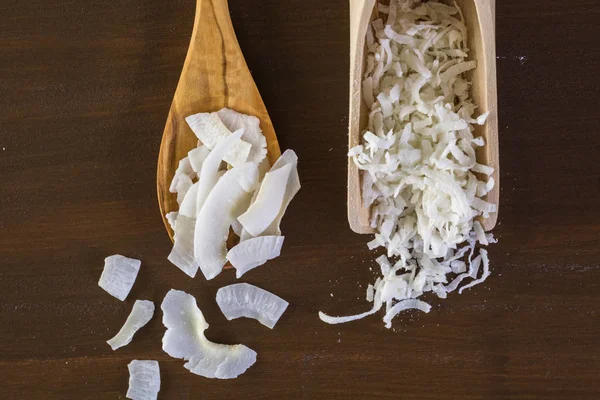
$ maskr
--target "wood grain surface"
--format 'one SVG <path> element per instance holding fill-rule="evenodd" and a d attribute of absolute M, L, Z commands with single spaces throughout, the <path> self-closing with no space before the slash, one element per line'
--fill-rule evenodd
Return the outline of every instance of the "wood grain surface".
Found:
<path fill-rule="evenodd" d="M 158 211 L 155 186 L 157 158 L 162 132 L 188 47 L 194 16 L 195 1 L 122 0 L 118 1 L 1 0 L 0 5 L 0 347 L 0 398 L 5 399 L 124 399 L 128 379 L 127 364 L 133 359 L 159 359 L 162 376 L 161 399 L 580 399 L 600 399 L 600 242 L 599 90 L 600 48 L 598 44 L 600 5 L 597 0 L 506 0 L 497 2 L 497 51 L 501 182 L 500 216 L 495 232 L 501 242 L 489 248 L 493 274 L 484 285 L 433 303 L 431 314 L 410 314 L 395 320 L 395 332 L 384 329 L 380 314 L 352 324 L 331 326 L 319 322 L 318 309 L 336 313 L 364 311 L 365 284 L 374 280 L 374 255 L 365 246 L 367 237 L 350 232 L 346 216 L 346 169 L 348 97 L 348 0 L 230 1 L 232 19 L 240 45 L 275 126 L 282 150 L 292 147 L 299 155 L 302 187 L 283 222 L 286 243 L 281 257 L 247 274 L 247 280 L 288 299 L 291 306 L 272 332 L 251 319 L 227 322 L 213 302 L 217 288 L 235 281 L 232 270 L 207 283 L 200 275 L 193 281 L 166 260 L 171 244 Z M 236 381 L 215 381 L 192 375 L 161 351 L 161 312 L 125 347 L 113 353 L 105 342 L 119 330 L 135 299 L 150 299 L 158 305 L 170 287 L 193 293 L 211 325 L 206 336 L 222 343 L 244 343 L 258 352 L 258 363 Z M 137 283 L 125 303 L 112 298 L 97 286 L 104 257 L 116 253 L 143 260 Z"/>

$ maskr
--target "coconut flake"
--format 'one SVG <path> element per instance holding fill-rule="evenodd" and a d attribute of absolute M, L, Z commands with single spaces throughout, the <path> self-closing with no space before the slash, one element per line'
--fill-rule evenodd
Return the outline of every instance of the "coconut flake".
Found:
<path fill-rule="evenodd" d="M 386 313 L 383 319 L 385 323 L 386 328 L 391 328 L 391 322 L 393 318 L 401 312 L 410 309 L 417 309 L 426 313 L 429 313 L 431 309 L 430 305 L 420 300 L 416 299 L 406 299 L 400 301 L 390 308 Z"/>
<path fill-rule="evenodd" d="M 245 273 L 279 256 L 280 254 L 284 239 L 284 236 L 260 236 L 262 237 L 251 238 L 241 242 L 232 248 L 227 254 L 227 259 L 236 270 L 236 278 L 240 278 Z"/>
<path fill-rule="evenodd" d="M 191 181 L 194 176 L 194 172 L 192 168 L 188 157 L 185 157 L 179 161 L 178 166 L 175 173 L 170 186 L 169 191 L 172 193 L 179 193 L 177 188 L 180 183 L 181 178 L 185 176 Z"/>
<path fill-rule="evenodd" d="M 247 163 L 227 171 L 211 191 L 199 213 L 196 221 L 194 243 L 194 255 L 195 259 L 206 278 L 210 280 L 220 273 L 227 261 L 226 257 L 227 253 L 226 243 L 229 233 L 229 229 L 235 217 L 235 211 L 254 191 L 258 182 L 258 170 L 255 163 Z"/>
<path fill-rule="evenodd" d="M 243 114 L 228 108 L 224 108 L 216 112 L 225 126 L 232 132 L 241 129 L 245 129 L 241 139 L 251 145 L 251 149 L 247 157 L 247 161 L 259 164 L 266 158 L 267 152 L 267 147 L 266 139 L 262 133 L 260 126 L 260 120 L 255 116 Z"/>
<path fill-rule="evenodd" d="M 291 169 L 286 186 L 281 206 L 278 214 L 268 228 L 262 232 L 262 235 L 281 235 L 280 223 L 290 203 L 301 187 L 297 168 L 298 160 L 296 153 L 292 150 L 288 149 L 283 153 L 271 168 L 270 172 L 273 172 L 287 165 L 291 165 Z M 243 232 L 242 235 L 241 240 L 246 240 L 252 236 L 247 232 Z"/>
<path fill-rule="evenodd" d="M 162 340 L 163 344 L 163 350 L 172 357 L 189 361 L 183 366 L 193 373 L 209 378 L 228 379 L 235 378 L 243 373 L 256 362 L 256 352 L 243 345 L 225 345 L 213 343 L 205 337 L 204 332 L 209 326 L 197 305 L 194 297 L 182 291 L 172 289 L 167 294 L 161 305 L 163 313 L 163 323 L 167 330 Z"/>
<path fill-rule="evenodd" d="M 198 264 L 194 257 L 194 240 L 196 219 L 181 215 L 178 216 L 174 231 L 174 244 L 172 250 L 167 259 L 189 276 L 194 278 L 198 269 Z"/>
<path fill-rule="evenodd" d="M 213 150 L 223 140 L 231 135 L 231 131 L 223 124 L 217 113 L 198 113 L 185 118 L 187 123 L 198 138 L 208 149 Z M 232 166 L 237 166 L 246 162 L 252 146 L 238 137 L 238 138 L 231 143 L 227 151 L 221 158 Z"/>
<path fill-rule="evenodd" d="M 198 181 L 191 186 L 185 195 L 181 203 L 179 208 L 178 215 L 185 216 L 191 218 L 195 218 L 197 213 L 196 209 L 197 203 L 198 187 L 199 189 L 200 182 Z"/>
<path fill-rule="evenodd" d="M 129 376 L 129 386 L 126 397 L 133 400 L 157 400 L 161 382 L 159 365 L 158 361 L 152 360 L 133 360 L 128 364 Z"/>
<path fill-rule="evenodd" d="M 131 289 L 135 281 L 141 265 L 141 261 L 134 259 L 125 257 L 121 255 L 113 255 L 106 258 L 102 274 L 98 283 L 101 288 L 119 300 L 124 301 Z"/>
<path fill-rule="evenodd" d="M 224 316 L 229 320 L 243 317 L 255 319 L 272 330 L 288 306 L 288 302 L 273 294 L 256 286 L 245 283 L 239 283 L 220 288 L 217 292 L 216 301 Z"/>
<path fill-rule="evenodd" d="M 235 141 L 240 138 L 243 133 L 244 132 L 240 130 L 235 132 L 217 144 L 209 154 L 205 160 L 199 176 L 199 184 L 197 198 L 196 211 L 199 213 L 203 205 L 210 192 L 218 181 L 219 177 L 219 169 L 224 156 L 229 150 Z"/>
<path fill-rule="evenodd" d="M 482 276 L 478 279 L 476 279 L 467 284 L 463 286 L 459 290 L 459 294 L 462 294 L 462 291 L 466 289 L 474 286 L 485 281 L 489 277 L 490 273 L 489 266 L 489 262 L 487 250 L 481 249 L 479 254 L 481 258 L 483 266 L 483 271 Z"/>
<path fill-rule="evenodd" d="M 238 217 L 238 221 L 243 225 L 244 229 L 253 236 L 257 236 L 266 230 L 275 219 L 279 213 L 282 207 L 287 184 L 292 168 L 292 164 L 287 164 L 276 170 L 266 174 L 260 187 L 256 200 L 245 213 Z"/>
<path fill-rule="evenodd" d="M 133 306 L 132 310 L 125 323 L 117 334 L 117 335 L 106 342 L 111 346 L 113 351 L 130 343 L 135 333 L 150 321 L 154 313 L 155 307 L 153 302 L 145 300 L 136 300 Z"/>
<path fill-rule="evenodd" d="M 207 157 L 210 152 L 209 148 L 205 145 L 201 145 L 188 152 L 188 157 L 192 170 L 198 175 L 199 175 L 203 164 Z"/>

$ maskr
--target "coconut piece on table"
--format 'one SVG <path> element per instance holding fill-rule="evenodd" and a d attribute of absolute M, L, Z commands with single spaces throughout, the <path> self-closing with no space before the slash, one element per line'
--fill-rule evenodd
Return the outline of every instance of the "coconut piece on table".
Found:
<path fill-rule="evenodd" d="M 113 255 L 106 258 L 104 268 L 98 283 L 105 291 L 121 301 L 125 300 L 131 289 L 135 281 L 141 265 L 141 261 L 119 255 Z"/>
<path fill-rule="evenodd" d="M 218 290 L 216 298 L 217 303 L 222 312 L 228 320 L 244 317 L 255 319 L 272 330 L 290 303 L 273 294 L 265 290 L 253 285 L 245 283 L 239 283 L 223 287 Z"/>
<path fill-rule="evenodd" d="M 197 305 L 194 297 L 182 291 L 172 289 L 166 295 L 161 305 L 163 313 L 163 323 L 167 329 L 162 340 L 164 351 L 172 357 L 189 361 L 183 366 L 193 373 L 209 378 L 226 379 L 235 378 L 243 373 L 256 362 L 256 352 L 244 345 L 225 345 L 212 342 L 205 337 L 204 332 L 209 326 Z"/>
<path fill-rule="evenodd" d="M 125 323 L 117 334 L 117 335 L 106 342 L 115 350 L 128 344 L 131 342 L 135 333 L 149 322 L 153 316 L 155 308 L 153 302 L 145 300 L 136 300 L 133 306 L 132 310 Z"/>
<path fill-rule="evenodd" d="M 161 383 L 160 376 L 160 371 L 158 361 L 152 360 L 133 360 L 128 364 L 129 376 L 129 386 L 126 397 L 133 400 L 156 400 L 159 392 Z"/>

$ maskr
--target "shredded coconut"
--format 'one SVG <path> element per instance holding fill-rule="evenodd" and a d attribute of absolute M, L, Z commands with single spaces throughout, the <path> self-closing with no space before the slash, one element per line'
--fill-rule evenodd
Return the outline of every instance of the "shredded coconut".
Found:
<path fill-rule="evenodd" d="M 489 113 L 475 115 L 477 108 L 469 96 L 469 83 L 463 74 L 477 67 L 476 60 L 468 60 L 467 31 L 460 8 L 432 1 L 392 0 L 389 5 L 377 8 L 388 17 L 373 21 L 367 37 L 367 59 L 362 88 L 364 101 L 370 110 L 361 145 L 349 149 L 348 155 L 362 172 L 362 192 L 364 204 L 371 207 L 370 224 L 376 231 L 375 238 L 368 243 L 368 249 L 384 248 L 386 253 L 377 258 L 382 276 L 367 290 L 367 300 L 374 303 L 371 310 L 354 316 L 333 318 L 320 312 L 321 320 L 330 323 L 340 323 L 362 318 L 386 307 L 385 325 L 389 328 L 393 317 L 409 307 L 429 312 L 430 306 L 417 298 L 429 291 L 443 299 L 466 279 L 472 280 L 459 290 L 481 283 L 489 276 L 489 264 L 486 250 L 481 250 L 475 256 L 477 244 L 486 245 L 496 241 L 491 234 L 486 234 L 478 220 L 498 211 L 497 206 L 482 199 L 494 187 L 493 168 L 477 162 L 475 148 L 486 145 L 483 137 L 474 137 L 473 124 L 484 125 Z M 479 267 L 483 262 L 483 274 L 478 278 Z M 467 262 L 462 260 L 468 254 Z"/>

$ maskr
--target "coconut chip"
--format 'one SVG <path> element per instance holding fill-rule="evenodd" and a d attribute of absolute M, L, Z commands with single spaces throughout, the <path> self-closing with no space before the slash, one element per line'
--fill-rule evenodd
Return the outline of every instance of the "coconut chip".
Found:
<path fill-rule="evenodd" d="M 186 117 L 186 121 L 194 133 L 203 144 L 211 150 L 214 150 L 217 145 L 226 138 L 231 135 L 231 131 L 223 124 L 217 113 L 199 113 Z M 233 166 L 241 165 L 247 161 L 252 145 L 242 140 L 238 137 L 231 145 L 223 156 L 223 160 Z"/>
<path fill-rule="evenodd" d="M 197 305 L 194 297 L 184 292 L 172 289 L 167 294 L 161 305 L 163 313 L 163 323 L 167 329 L 162 341 L 164 351 L 172 357 L 189 361 L 183 366 L 193 373 L 209 378 L 228 379 L 235 378 L 243 373 L 256 362 L 256 352 L 243 345 L 226 345 L 213 343 L 205 337 L 204 332 L 209 326 Z"/>
<path fill-rule="evenodd" d="M 259 189 L 257 197 L 245 213 L 239 216 L 238 220 L 243 226 L 245 230 L 253 236 L 258 236 L 268 228 L 274 221 L 282 207 L 287 184 L 292 167 L 290 163 L 280 168 L 266 174 Z"/>
<path fill-rule="evenodd" d="M 255 319 L 272 330 L 275 325 L 288 306 L 288 302 L 273 294 L 256 286 L 245 283 L 239 283 L 220 288 L 217 293 L 216 297 L 216 301 L 222 312 L 228 320 L 244 317 Z"/>
<path fill-rule="evenodd" d="M 131 312 L 126 321 L 116 336 L 106 342 L 115 350 L 130 343 L 135 333 L 150 321 L 154 313 L 155 308 L 153 303 L 151 301 L 143 300 L 136 300 Z"/>
<path fill-rule="evenodd" d="M 113 255 L 106 258 L 105 261 L 104 268 L 98 283 L 101 288 L 119 300 L 124 301 L 131 289 L 135 281 L 141 265 L 141 261 L 129 258 L 119 255 Z"/>
<path fill-rule="evenodd" d="M 160 377 L 160 371 L 158 361 L 152 360 L 133 360 L 128 364 L 129 374 L 129 386 L 126 397 L 133 400 L 157 400 L 160 389 L 161 382 Z"/>
<path fill-rule="evenodd" d="M 279 256 L 280 254 L 284 239 L 284 236 L 260 236 L 262 237 L 252 238 L 241 242 L 232 248 L 227 254 L 227 259 L 236 270 L 236 278 L 240 278 L 245 273 Z"/>
<path fill-rule="evenodd" d="M 226 242 L 229 234 L 229 230 L 235 217 L 234 213 L 239 204 L 247 200 L 255 189 L 258 182 L 258 169 L 255 163 L 247 163 L 230 170 L 220 179 L 208 196 L 198 215 L 196 222 L 194 241 L 194 257 L 205 277 L 210 280 L 220 273 L 227 261 L 226 257 L 227 253 Z"/>

